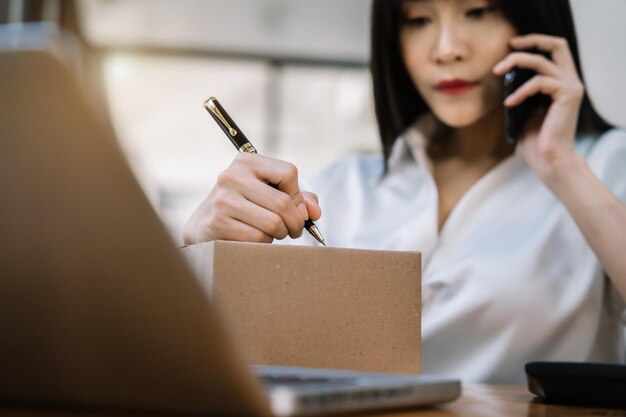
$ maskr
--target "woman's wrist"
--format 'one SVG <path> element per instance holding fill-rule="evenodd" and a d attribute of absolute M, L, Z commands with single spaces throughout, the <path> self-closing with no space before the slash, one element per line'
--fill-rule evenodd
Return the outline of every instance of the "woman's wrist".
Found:
<path fill-rule="evenodd" d="M 583 185 L 590 176 L 594 176 L 585 159 L 581 156 L 574 152 L 565 154 L 553 159 L 550 163 L 544 164 L 541 169 L 535 170 L 546 186 L 559 198 L 563 197 L 568 194 L 575 192 Z"/>

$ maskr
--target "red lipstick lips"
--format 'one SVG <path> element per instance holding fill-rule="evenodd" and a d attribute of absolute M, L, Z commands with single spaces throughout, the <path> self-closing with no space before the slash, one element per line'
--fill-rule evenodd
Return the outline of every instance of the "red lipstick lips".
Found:
<path fill-rule="evenodd" d="M 461 79 L 453 79 L 449 80 L 445 80 L 440 82 L 435 85 L 435 89 L 442 93 L 450 95 L 457 95 L 462 94 L 466 92 L 479 85 L 479 81 L 469 81 Z"/>

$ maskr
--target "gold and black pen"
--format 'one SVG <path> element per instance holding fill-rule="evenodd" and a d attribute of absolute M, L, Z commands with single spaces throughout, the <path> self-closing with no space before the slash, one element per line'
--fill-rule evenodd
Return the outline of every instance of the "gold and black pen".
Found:
<path fill-rule="evenodd" d="M 239 152 L 257 153 L 257 151 L 240 129 L 220 104 L 215 97 L 211 97 L 204 102 L 204 106 L 209 113 L 224 132 Z M 324 239 L 317 227 L 310 219 L 306 219 L 304 226 L 309 233 L 320 243 L 326 247 Z M 275 184 L 270 184 L 272 187 L 277 188 Z"/>

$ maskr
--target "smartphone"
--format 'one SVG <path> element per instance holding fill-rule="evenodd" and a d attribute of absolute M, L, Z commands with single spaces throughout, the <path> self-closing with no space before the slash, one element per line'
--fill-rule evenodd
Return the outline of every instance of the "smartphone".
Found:
<path fill-rule="evenodd" d="M 529 391 L 545 402 L 569 405 L 577 405 L 599 407 L 626 408 L 626 365 L 612 364 L 564 362 L 532 362 L 525 365 L 525 369 Z"/>
<path fill-rule="evenodd" d="M 550 97 L 542 94 L 538 94 L 528 98 L 520 104 L 514 107 L 505 107 L 504 112 L 505 135 L 506 139 L 509 143 L 514 144 L 518 141 L 523 130 L 531 115 L 541 111 L 547 111 L 551 101 Z M 515 68 L 505 74 L 503 81 L 504 90 L 503 97 L 505 99 L 522 85 L 536 75 L 536 72 L 528 69 Z M 538 53 L 537 51 L 527 51 L 529 52 Z"/>

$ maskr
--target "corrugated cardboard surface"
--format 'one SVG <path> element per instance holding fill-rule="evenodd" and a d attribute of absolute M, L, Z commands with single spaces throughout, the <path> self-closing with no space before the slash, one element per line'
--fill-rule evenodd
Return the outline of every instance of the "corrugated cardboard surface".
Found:
<path fill-rule="evenodd" d="M 200 278 L 220 304 L 253 363 L 407 373 L 418 373 L 420 369 L 421 334 L 420 317 L 421 291 L 421 254 L 417 252 L 395 252 L 313 247 L 289 246 L 218 241 L 185 247 L 183 251 Z"/>

